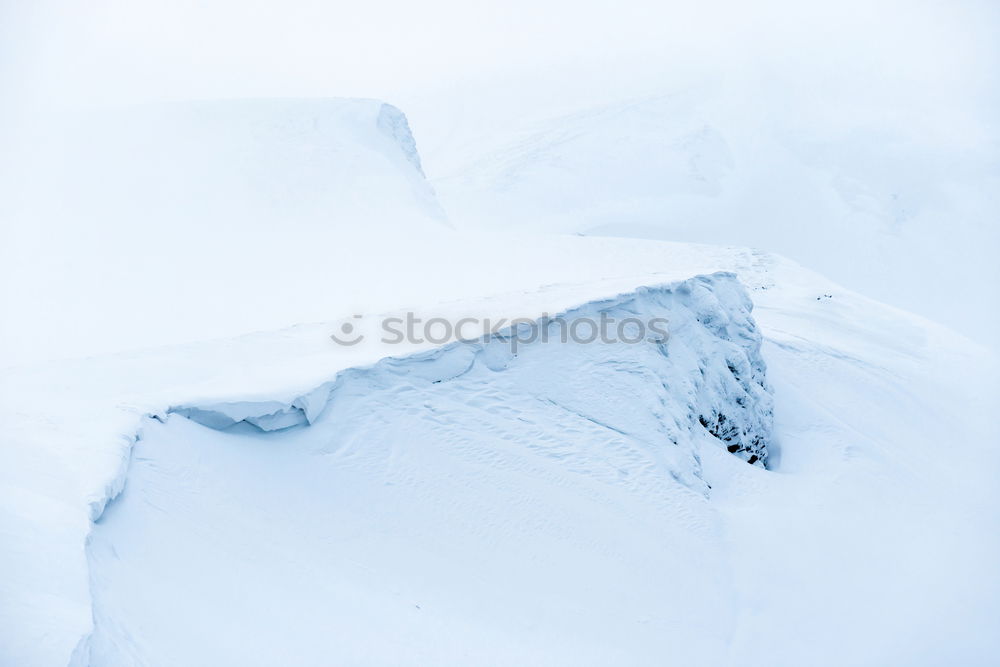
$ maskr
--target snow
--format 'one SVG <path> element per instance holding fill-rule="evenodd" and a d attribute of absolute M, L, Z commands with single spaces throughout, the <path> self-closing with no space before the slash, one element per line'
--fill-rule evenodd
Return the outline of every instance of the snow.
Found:
<path fill-rule="evenodd" d="M 484 370 L 440 384 L 389 374 L 374 386 L 356 385 L 349 400 L 334 400 L 312 426 L 267 434 L 239 429 L 219 432 L 183 419 L 169 408 L 269 401 L 287 405 L 346 370 L 375 363 L 387 353 L 380 345 L 339 348 L 327 339 L 336 322 L 213 342 L 10 370 L 4 377 L 4 533 L 19 538 L 5 542 L 3 616 L 5 659 L 16 664 L 64 664 L 96 622 L 95 657 L 110 647 L 179 657 L 185 646 L 211 654 L 254 635 L 296 646 L 297 661 L 317 665 L 329 659 L 332 644 L 305 641 L 329 636 L 345 659 L 369 649 L 373 664 L 423 655 L 432 662 L 598 663 L 614 657 L 641 664 L 666 654 L 724 664 L 822 663 L 839 664 L 870 655 L 919 657 L 928 664 L 960 646 L 969 664 L 983 664 L 995 645 L 986 629 L 996 616 L 996 490 L 988 403 L 996 388 L 996 362 L 989 352 L 942 328 L 851 293 L 785 260 L 753 251 L 651 242 L 574 238 L 547 268 L 554 278 L 601 259 L 649 274 L 516 292 L 477 302 L 441 304 L 440 313 L 554 313 L 648 285 L 727 268 L 739 275 L 754 300 L 775 399 L 775 428 L 768 472 L 742 462 L 704 430 L 690 429 L 688 455 L 638 442 L 677 418 L 689 429 L 690 418 L 669 409 L 655 419 L 653 378 L 612 372 L 597 386 L 571 371 L 590 356 L 543 345 L 503 373 Z M 562 399 L 577 393 L 627 438 L 561 408 L 526 399 L 511 370 Z M 202 604 L 211 618 L 243 618 L 165 647 L 169 632 L 195 628 L 193 609 Z M 692 483 L 692 455 L 700 459 L 707 494 L 662 473 L 676 466 Z M 131 649 L 116 643 L 124 619 L 145 619 Z M 128 490 L 108 510 L 85 551 L 90 523 L 123 486 Z M 249 641 L 247 663 L 266 664 L 271 650 Z M 781 633 L 780 650 L 759 638 L 762 630 Z M 688 345 L 683 326 L 668 345 Z M 131 445 L 141 431 L 131 468 L 125 471 Z M 356 394 L 379 396 L 377 409 Z M 510 377 L 507 388 L 483 378 Z M 427 344 L 392 354 L 421 353 Z"/>
<path fill-rule="evenodd" d="M 0 331 L 0 366 L 202 340 L 327 319 L 353 306 L 341 301 L 329 302 L 341 279 L 376 280 L 384 268 L 377 258 L 357 252 L 384 242 L 388 252 L 437 235 L 449 225 L 423 173 L 404 114 L 376 100 L 294 99 L 184 102 L 90 112 L 39 120 L 37 132 L 24 136 L 6 160 L 19 169 L 0 208 L 6 222 L 0 247 L 0 306 L 17 325 Z"/>
<path fill-rule="evenodd" d="M 731 177 L 752 151 L 726 123 L 705 125 L 696 111 L 668 128 L 659 102 L 581 116 L 528 140 L 503 169 L 515 198 L 490 200 L 496 169 L 470 169 L 487 193 L 436 179 L 446 219 L 401 112 L 376 100 L 191 102 L 74 119 L 67 127 L 22 138 L 25 189 L 4 202 L 3 310 L 17 326 L 4 328 L 0 404 L 0 663 L 17 665 L 186 664 L 330 664 L 678 664 L 793 665 L 993 663 L 1000 595 L 995 405 L 1000 375 L 994 351 L 942 326 L 853 292 L 781 256 L 749 248 L 602 236 L 526 235 L 519 225 L 552 231 L 553 217 L 530 200 L 552 188 L 592 226 L 622 217 L 621 202 L 639 201 L 638 215 L 717 199 L 732 229 L 746 220 L 744 242 L 794 250 L 796 216 L 775 207 L 773 236 L 762 233 L 761 218 L 743 219 Z M 666 313 L 671 324 L 667 341 L 636 346 L 530 344 L 515 356 L 483 342 L 335 345 L 328 337 L 346 321 L 373 332 L 381 317 L 409 311 L 451 318 L 537 318 L 547 314 Z M 930 235 L 909 224 L 887 248 L 943 247 L 902 270 L 888 254 L 885 269 L 915 299 L 961 303 L 969 330 L 981 331 L 992 318 L 976 258 L 959 267 L 929 216 Z M 811 259 L 876 292 L 883 276 L 837 268 L 869 231 L 830 225 Z M 648 178 L 612 177 L 645 153 L 634 142 L 593 161 L 622 135 L 623 127 L 643 128 L 659 142 Z M 90 165 L 66 158 L 66 174 L 40 179 L 70 138 L 74 156 L 100 156 Z M 596 180 L 558 177 L 560 162 L 593 166 Z M 491 207 L 503 225 L 475 230 Z M 130 150 L 153 156 L 133 175 Z M 772 179 L 744 179 L 765 196 Z M 766 195 L 793 207 L 788 189 Z M 829 194 L 804 188 L 813 205 Z M 978 188 L 980 174 L 955 187 Z M 671 197 L 658 197 L 666 173 Z"/>
<path fill-rule="evenodd" d="M 669 317 L 677 333 L 661 344 L 533 343 L 513 354 L 507 340 L 463 343 L 341 375 L 328 392 L 328 405 L 307 428 L 281 432 L 276 439 L 232 427 L 215 437 L 170 415 L 164 427 L 148 426 L 135 449 L 127 490 L 100 516 L 89 546 L 96 625 L 86 664 L 233 662 L 270 665 L 282 660 L 291 644 L 310 647 L 297 660 L 319 664 L 327 654 L 353 661 L 392 664 L 402 652 L 422 662 L 510 661 L 523 654 L 521 637 L 538 646 L 534 662 L 583 661 L 591 647 L 571 641 L 574 634 L 606 624 L 608 609 L 581 615 L 587 601 L 570 584 L 588 570 L 607 571 L 608 550 L 620 569 L 622 555 L 634 550 L 646 568 L 630 572 L 634 583 L 646 578 L 664 546 L 690 531 L 704 531 L 685 513 L 702 508 L 708 491 L 694 444 L 704 433 L 697 417 L 725 413 L 737 434 L 726 443 L 748 443 L 737 455 L 764 459 L 772 411 L 747 300 L 733 275 L 721 274 L 589 305 L 565 314 L 566 322 L 599 315 Z M 657 552 L 616 542 L 626 529 L 609 530 L 628 501 L 641 501 L 644 525 L 656 514 L 672 515 L 673 535 L 660 528 Z M 408 626 L 401 638 L 371 646 L 386 615 Z M 196 636 L 220 616 L 235 634 L 227 641 L 214 632 L 178 646 L 174 636 Z M 150 572 L 158 572 L 154 606 L 134 595 Z M 221 426 L 218 412 L 178 410 L 199 422 Z M 645 607 L 630 613 L 652 614 L 664 590 L 645 590 Z M 480 638 L 474 645 L 455 641 L 456 623 Z M 197 594 L 207 603 L 183 615 L 172 614 Z M 517 645 L 497 651 L 497 634 L 516 633 Z M 255 637 L 234 641 L 245 627 L 263 628 Z M 251 417 L 243 421 L 269 432 L 273 424 Z M 233 610 L 234 594 L 254 602 Z M 519 614 L 527 590 L 536 601 Z M 681 625 L 660 641 L 681 639 Z M 265 592 L 239 583 L 265 581 Z M 310 641 L 320 627 L 339 629 Z M 255 554 L 233 569 L 238 553 Z M 164 511 L 170 518 L 169 528 L 157 521 Z M 644 635 L 662 632 L 652 623 Z"/>
<path fill-rule="evenodd" d="M 906 109 L 859 115 L 858 109 L 818 109 L 787 91 L 727 82 L 695 85 L 608 101 L 554 114 L 504 119 L 435 154 L 438 167 L 429 174 L 443 204 L 459 225 L 471 228 L 512 228 L 524 233 L 575 233 L 762 247 L 794 259 L 852 289 L 940 321 L 983 343 L 998 345 L 996 308 L 969 309 L 953 295 L 960 284 L 972 303 L 998 303 L 1000 279 L 994 255 L 1000 241 L 995 223 L 1000 179 L 995 153 L 997 138 L 993 124 L 939 117 L 930 109 L 915 119 Z"/>
<path fill-rule="evenodd" d="M 573 368 L 561 358 L 568 348 L 596 349 L 613 358 L 592 360 L 574 374 L 586 371 L 600 381 L 602 365 L 643 376 L 669 358 L 669 372 L 660 380 L 662 387 L 681 392 L 669 402 L 664 399 L 654 413 L 661 421 L 668 415 L 684 415 L 692 424 L 697 421 L 749 462 L 766 465 L 771 413 L 770 398 L 766 391 L 764 364 L 759 355 L 760 337 L 749 315 L 752 305 L 732 273 L 718 273 L 666 287 L 644 288 L 630 294 L 520 324 L 533 327 L 523 334 L 513 325 L 471 340 L 463 340 L 399 361 L 384 359 L 374 366 L 373 373 L 386 372 L 397 381 L 366 380 L 366 384 L 394 384 L 414 378 L 434 384 L 467 376 L 472 370 L 486 368 L 494 372 L 506 370 L 530 349 L 542 345 L 546 364 Z M 284 404 L 274 401 L 229 403 L 175 407 L 170 410 L 219 431 L 244 422 L 266 432 L 314 424 L 333 399 L 346 391 L 334 380 Z M 521 380 L 519 391 L 542 391 L 555 377 L 560 384 L 568 379 L 550 368 Z M 631 326 L 631 331 L 621 326 L 619 332 L 631 342 L 618 341 L 615 328 L 605 326 L 615 338 L 600 338 L 600 320 Z M 623 351 L 654 354 L 653 358 L 619 359 Z M 491 386 L 493 377 L 488 373 L 472 382 Z M 665 328 L 668 322 L 676 333 L 672 347 Z M 649 331 L 646 322 L 660 323 L 663 332 Z M 677 436 L 660 434 L 657 440 L 667 437 L 676 444 Z M 618 421 L 623 415 L 618 414 L 607 421 Z M 587 412 L 602 411 L 592 406 Z M 629 347 L 641 342 L 651 344 Z"/>

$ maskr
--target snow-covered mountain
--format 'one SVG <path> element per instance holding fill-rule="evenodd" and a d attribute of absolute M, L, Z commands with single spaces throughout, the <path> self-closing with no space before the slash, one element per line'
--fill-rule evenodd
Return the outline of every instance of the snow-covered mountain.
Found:
<path fill-rule="evenodd" d="M 947 328 L 852 291 L 776 254 L 745 248 L 606 236 L 529 235 L 517 226 L 584 232 L 622 218 L 628 200 L 644 213 L 707 201 L 736 206 L 747 148 L 723 124 L 677 113 L 668 99 L 566 119 L 504 158 L 436 182 L 449 217 L 442 217 L 402 114 L 374 101 L 202 103 L 100 116 L 101 132 L 68 134 L 87 156 L 115 137 L 90 174 L 75 168 L 46 182 L 41 150 L 9 209 L 23 225 L 5 225 L 4 307 L 20 324 L 4 330 L 10 363 L 0 377 L 0 663 L 16 665 L 329 664 L 750 665 L 991 664 L 1000 647 L 992 629 L 1000 615 L 997 460 L 993 418 L 1000 374 L 994 352 Z M 514 352 L 503 336 L 468 342 L 336 345 L 329 339 L 349 321 L 360 329 L 405 310 L 459 318 L 663 318 L 670 335 L 629 344 L 529 343 Z M 559 198 L 575 216 L 607 215 L 564 229 Z M 45 203 L 46 185 L 68 182 L 65 198 Z M 651 160 L 648 180 L 626 172 L 643 159 Z M 477 230 L 495 205 L 497 228 Z M 630 127 L 659 142 L 629 141 Z M 500 173 L 516 197 L 494 189 Z"/>
<path fill-rule="evenodd" d="M 449 226 L 425 177 L 405 116 L 393 106 L 374 100 L 310 100 L 240 100 L 175 103 L 81 113 L 36 123 L 35 131 L 22 137 L 15 152 L 4 155 L 4 165 L 17 165 L 0 208 L 5 220 L 0 247 L 0 306 L 14 326 L 4 327 L 0 336 L 0 365 L 197 340 L 283 326 L 291 322 L 324 320 L 346 308 L 303 289 L 303 285 L 325 283 L 328 297 L 337 279 L 356 274 L 359 281 L 378 279 L 371 267 L 416 239 L 429 238 Z M 385 245 L 383 257 L 361 256 L 357 249 Z"/>
<path fill-rule="evenodd" d="M 858 291 L 943 322 L 979 340 L 998 344 L 996 308 L 968 309 L 967 303 L 1000 303 L 1000 271 L 994 256 L 1000 241 L 996 213 L 1000 208 L 1000 169 L 995 156 L 998 137 L 990 125 L 943 126 L 937 111 L 860 116 L 856 109 L 804 109 L 802 100 L 775 91 L 704 85 L 674 93 L 605 104 L 556 117 L 486 130 L 436 155 L 440 168 L 432 172 L 436 189 L 453 218 L 465 226 L 514 229 L 522 233 L 575 233 L 756 246 L 782 253 Z M 953 298 L 959 284 L 968 301 Z"/>
<path fill-rule="evenodd" d="M 1000 2 L 912 2 L 908 0 L 624 2 L 422 0 L 418 2 L 51 0 L 0 4 L 0 667 L 377 666 L 991 667 L 1000 661 L 1000 437 L 1000 124 Z"/>
<path fill-rule="evenodd" d="M 858 664 L 870 660 L 930 665 L 958 655 L 965 664 L 987 664 L 997 648 L 989 627 L 997 615 L 995 466 L 989 404 L 997 388 L 996 362 L 989 352 L 945 329 L 851 293 L 785 260 L 756 252 L 634 240 L 553 237 L 559 260 L 547 248 L 504 255 L 528 264 L 547 254 L 553 286 L 442 306 L 442 313 L 497 312 L 582 314 L 624 308 L 632 315 L 665 314 L 673 324 L 666 345 L 531 345 L 515 357 L 474 345 L 402 347 L 389 362 L 379 346 L 336 347 L 328 341 L 336 322 L 219 342 L 14 370 L 3 376 L 5 534 L 5 584 L 2 645 L 13 664 L 103 664 L 226 661 L 237 655 L 241 664 L 271 664 L 293 646 L 299 664 L 326 664 L 332 657 L 367 663 L 659 664 L 665 654 L 687 664 Z M 264 434 L 246 422 L 219 432 L 185 417 L 212 424 L 212 412 L 252 418 L 280 412 L 283 406 L 308 406 L 310 424 Z M 712 433 L 720 410 L 768 439 L 768 470 Z M 578 265 L 604 261 L 635 273 L 582 284 L 564 281 Z M 721 269 L 734 271 L 743 287 L 724 275 L 633 293 L 634 288 Z M 743 289 L 756 305 L 750 320 Z"/>
<path fill-rule="evenodd" d="M 324 99 L 275 99 L 213 100 L 152 104 L 63 115 L 37 127 L 37 135 L 25 138 L 25 148 L 33 155 L 25 162 L 47 178 L 38 184 L 48 197 L 38 202 L 56 209 L 52 214 L 72 215 L 89 224 L 139 224 L 147 219 L 163 223 L 196 225 L 232 219 L 234 225 L 270 222 L 324 222 L 346 228 L 344 214 L 420 211 L 429 217 L 443 217 L 424 176 L 420 160 L 405 114 L 380 100 Z M 57 198 L 47 189 L 54 184 L 61 188 Z M 381 218 L 377 215 L 367 222 L 377 226 Z"/>

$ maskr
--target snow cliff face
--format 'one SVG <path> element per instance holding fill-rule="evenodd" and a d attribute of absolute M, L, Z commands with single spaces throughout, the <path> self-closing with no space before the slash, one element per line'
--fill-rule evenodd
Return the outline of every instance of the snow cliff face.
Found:
<path fill-rule="evenodd" d="M 392 139 L 421 175 L 424 175 L 416 145 L 415 140 L 410 129 L 408 121 L 404 113 L 392 105 L 383 103 L 380 107 L 377 121 L 377 125 L 380 130 Z"/>
<path fill-rule="evenodd" d="M 458 342 L 434 351 L 402 359 L 386 359 L 370 369 L 354 371 L 284 404 L 274 401 L 175 407 L 172 411 L 212 428 L 225 429 L 244 422 L 265 432 L 312 424 L 340 393 L 357 393 L 357 388 L 343 388 L 355 382 L 388 386 L 417 380 L 433 383 L 466 381 L 475 384 L 505 384 L 510 396 L 532 394 L 536 399 L 562 407 L 568 393 L 573 395 L 571 402 L 602 412 L 611 410 L 608 421 L 626 421 L 611 429 L 623 433 L 632 430 L 618 404 L 608 404 L 600 397 L 607 393 L 623 396 L 648 394 L 648 388 L 628 386 L 656 380 L 658 407 L 647 406 L 655 419 L 671 421 L 661 437 L 674 445 L 697 423 L 725 444 L 726 449 L 753 464 L 766 465 L 771 413 L 763 360 L 760 355 L 761 338 L 751 317 L 752 303 L 733 273 L 719 273 L 660 288 L 645 288 L 625 297 L 589 304 L 531 324 L 538 332 L 531 341 L 509 328 L 477 342 Z M 632 330 L 623 329 L 628 342 L 612 340 L 617 332 L 609 331 L 611 342 L 587 339 L 597 336 L 602 317 L 616 325 L 632 319 Z M 594 382 L 574 382 L 576 376 L 597 378 Z"/>
<path fill-rule="evenodd" d="M 601 318 L 666 318 L 670 334 L 635 343 L 558 342 L 556 319 L 547 323 L 553 337 L 513 348 L 509 332 L 341 373 L 337 379 L 283 406 L 266 402 L 177 407 L 163 425 L 151 424 L 135 447 L 125 489 L 98 520 L 88 545 L 95 627 L 76 655 L 81 664 L 99 665 L 210 662 L 214 659 L 261 665 L 279 659 L 285 645 L 307 646 L 300 664 L 321 664 L 331 655 L 392 659 L 367 639 L 380 627 L 369 614 L 409 614 L 428 605 L 429 613 L 412 627 L 437 639 L 413 645 L 435 664 L 454 661 L 457 633 L 443 619 L 469 614 L 483 617 L 472 631 L 511 621 L 491 607 L 510 605 L 509 591 L 524 592 L 525 545 L 536 539 L 554 540 L 556 551 L 619 548 L 587 527 L 597 515 L 612 519 L 619 504 L 644 513 L 682 508 L 697 525 L 711 490 L 703 475 L 697 444 L 707 440 L 759 468 L 767 463 L 773 408 L 749 298 L 733 274 L 720 273 L 584 305 L 556 318 L 565 324 Z M 560 643 L 560 624 L 547 616 L 568 605 L 585 604 L 584 591 L 557 593 L 556 561 L 528 575 L 540 598 L 527 614 Z M 416 563 L 437 560 L 412 604 L 393 604 L 386 584 L 406 586 Z M 256 628 L 234 645 L 220 633 L 193 632 L 224 618 L 231 628 Z M 379 569 L 378 580 L 335 572 L 351 562 Z M 484 608 L 473 610 L 459 593 L 470 586 L 482 588 Z M 469 569 L 474 562 L 491 562 L 489 582 L 483 582 Z M 671 518 L 660 521 L 664 530 L 690 531 Z M 314 627 L 353 629 L 304 637 Z M 293 582 L 283 558 L 294 553 Z M 316 588 L 302 585 L 309 578 L 329 582 Z M 359 596 L 372 598 L 358 608 Z"/>

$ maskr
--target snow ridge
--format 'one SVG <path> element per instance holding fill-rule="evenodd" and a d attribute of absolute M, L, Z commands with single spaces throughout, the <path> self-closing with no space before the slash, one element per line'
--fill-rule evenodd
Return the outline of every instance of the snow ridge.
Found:
<path fill-rule="evenodd" d="M 415 140 L 410 129 L 407 118 L 401 110 L 394 106 L 383 102 L 380 107 L 376 123 L 378 128 L 396 142 L 406 157 L 422 176 L 425 176 L 421 163 Z"/>
<path fill-rule="evenodd" d="M 568 343 L 575 350 L 569 354 L 614 368 L 616 374 L 636 374 L 647 381 L 650 368 L 661 374 L 666 410 L 658 411 L 659 416 L 675 420 L 674 429 L 685 430 L 697 423 L 725 444 L 728 450 L 751 463 L 766 467 L 772 417 L 771 396 L 765 377 L 767 368 L 760 354 L 761 337 L 751 316 L 752 303 L 734 273 L 720 272 L 665 286 L 641 288 L 632 293 L 578 307 L 534 325 L 555 328 L 558 320 L 570 325 L 578 319 L 591 318 L 594 322 L 602 313 L 619 320 L 629 317 L 661 317 L 670 321 L 670 336 L 655 344 L 623 345 Z M 483 367 L 496 374 L 518 364 L 537 364 L 546 346 L 564 367 L 573 367 L 578 360 L 563 358 L 566 351 L 542 342 L 531 343 L 514 353 L 509 343 L 516 334 L 510 327 L 476 341 L 462 341 L 404 358 L 387 358 L 367 369 L 352 369 L 288 402 L 269 400 L 174 406 L 169 411 L 219 431 L 243 422 L 265 432 L 313 424 L 341 392 L 351 392 L 343 385 L 360 382 L 382 384 L 397 382 L 443 383 L 474 375 Z M 665 358 L 665 364 L 648 357 L 651 353 Z M 678 439 L 672 434 L 668 439 L 676 445 Z"/>
<path fill-rule="evenodd" d="M 162 568 L 200 569 L 183 551 L 172 554 L 174 539 L 155 532 L 183 525 L 193 534 L 213 533 L 218 522 L 274 521 L 251 531 L 260 535 L 294 523 L 304 512 L 273 505 L 258 510 L 241 502 L 225 510 L 232 497 L 212 477 L 218 470 L 243 489 L 276 485 L 283 489 L 316 482 L 318 487 L 304 492 L 314 511 L 341 503 L 336 476 L 351 471 L 382 476 L 392 489 L 426 489 L 421 480 L 466 469 L 461 485 L 497 486 L 499 479 L 518 470 L 546 489 L 591 489 L 598 494 L 627 494 L 654 503 L 704 503 L 712 491 L 702 472 L 698 443 L 716 439 L 734 455 L 759 469 L 766 467 L 773 412 L 751 301 L 733 273 L 718 273 L 593 301 L 541 322 L 552 328 L 584 318 L 666 318 L 670 334 L 633 343 L 535 341 L 512 347 L 512 328 L 478 340 L 459 342 L 402 358 L 386 358 L 367 368 L 353 368 L 287 402 L 272 400 L 174 406 L 163 419 L 147 420 L 148 433 L 137 439 L 125 492 L 118 483 L 87 540 L 94 628 L 79 644 L 71 665 L 139 664 L 164 654 L 175 631 L 156 621 L 158 604 L 168 607 L 196 594 L 180 588 L 151 604 L 131 593 L 152 577 L 174 577 Z M 448 485 L 442 485 L 433 500 L 457 509 L 443 525 L 461 526 L 471 519 Z M 338 542 L 336 529 L 327 537 L 304 531 L 296 553 L 317 553 Z M 204 592 L 206 608 L 222 605 L 238 625 L 241 610 L 228 607 L 232 601 Z M 182 663 L 225 648 L 209 639 L 190 656 L 174 656 Z M 281 476 L 305 464 L 310 482 Z M 378 493 L 383 484 L 357 481 L 360 494 Z M 254 578 L 264 580 L 280 565 L 267 563 Z M 302 438 L 319 444 L 302 458 Z M 178 436 L 187 444 L 177 448 L 164 445 Z M 223 449 L 236 459 L 215 459 Z M 539 521 L 553 521 L 542 506 Z M 131 527 L 133 520 L 149 529 L 137 532 Z M 415 490 L 414 504 L 428 500 Z M 206 573 L 218 563 L 205 561 Z M 269 462 L 273 455 L 287 463 Z"/>

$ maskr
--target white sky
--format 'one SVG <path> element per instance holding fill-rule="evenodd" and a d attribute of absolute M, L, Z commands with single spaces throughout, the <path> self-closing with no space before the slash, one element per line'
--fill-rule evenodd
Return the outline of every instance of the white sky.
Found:
<path fill-rule="evenodd" d="M 802 2 L 605 2 L 556 0 L 335 2 L 314 0 L 201 0 L 0 0 L 0 81 L 7 112 L 31 115 L 40 108 L 183 98 L 267 96 L 362 96 L 391 100 L 420 119 L 487 92 L 525 111 L 546 101 L 652 92 L 683 82 L 719 78 L 740 84 L 763 81 L 798 92 L 803 103 L 812 105 L 923 106 L 973 114 L 980 123 L 998 106 L 1000 4 L 989 0 L 958 2 Z"/>

